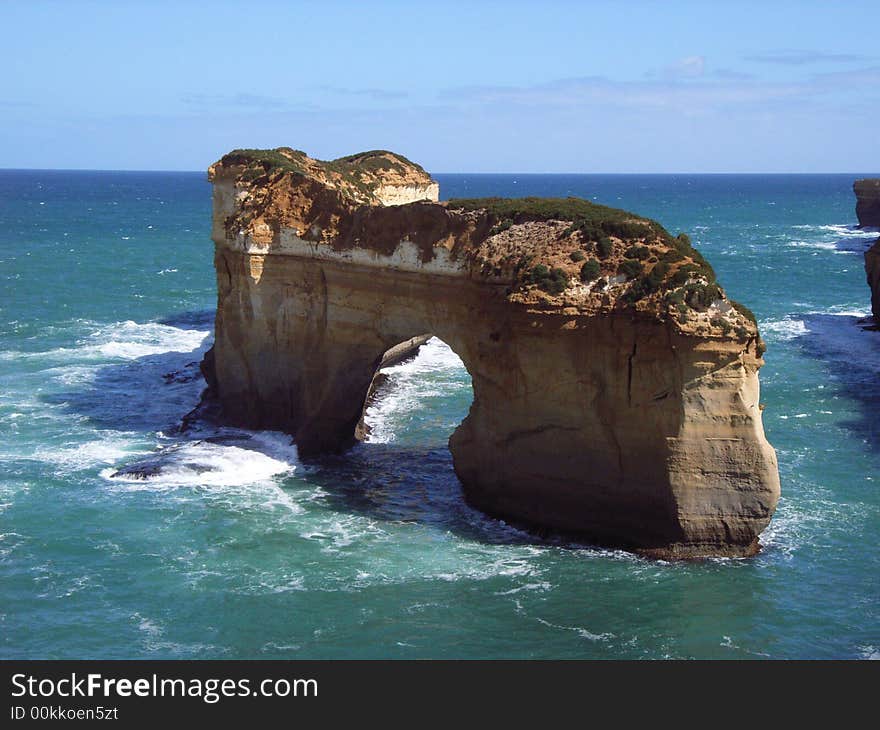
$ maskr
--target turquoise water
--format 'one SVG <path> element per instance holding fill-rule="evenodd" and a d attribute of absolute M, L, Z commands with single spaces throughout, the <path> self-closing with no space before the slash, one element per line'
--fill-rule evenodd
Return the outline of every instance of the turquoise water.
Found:
<path fill-rule="evenodd" d="M 389 385 L 368 413 L 373 439 L 341 457 L 303 466 L 284 435 L 202 428 L 184 437 L 173 430 L 202 390 L 196 362 L 210 342 L 214 301 L 209 187 L 201 173 L 0 172 L 0 658 L 672 657 L 743 658 L 771 657 L 876 658 L 880 655 L 880 499 L 878 495 L 880 335 L 857 326 L 869 309 L 860 251 L 877 235 L 854 230 L 853 176 L 438 176 L 444 195 L 580 195 L 657 218 L 673 232 L 686 229 L 712 262 L 731 295 L 755 309 L 769 348 L 762 380 L 766 432 L 779 454 L 783 496 L 758 558 L 682 564 L 653 563 L 618 552 L 537 540 L 464 505 L 445 442 L 470 405 L 470 382 L 456 357 L 439 340 L 430 342 L 415 361 L 391 369 Z M 163 467 L 146 481 L 111 475 L 162 446 Z"/>

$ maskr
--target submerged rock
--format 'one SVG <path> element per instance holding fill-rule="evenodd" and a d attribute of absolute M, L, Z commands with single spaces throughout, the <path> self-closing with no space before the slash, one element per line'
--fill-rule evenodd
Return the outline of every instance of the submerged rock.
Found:
<path fill-rule="evenodd" d="M 187 444 L 179 444 L 159 449 L 149 455 L 124 466 L 110 474 L 110 478 L 117 479 L 132 479 L 145 481 L 165 476 L 172 472 L 177 473 L 183 470 L 192 474 L 203 474 L 215 470 L 211 465 L 195 461 L 190 458 L 189 449 L 200 442 L 194 442 Z"/>
<path fill-rule="evenodd" d="M 228 424 L 288 431 L 303 456 L 343 450 L 354 443 L 373 378 L 390 348 L 428 331 L 445 341 L 461 358 L 472 377 L 474 396 L 469 415 L 449 439 L 455 469 L 470 503 L 494 515 L 540 528 L 577 533 L 593 541 L 666 557 L 753 554 L 780 496 L 776 457 L 762 430 L 758 377 L 764 346 L 750 310 L 728 299 L 711 268 L 684 234 L 674 237 L 653 220 L 579 199 L 469 199 L 437 203 L 437 185 L 422 168 L 390 152 L 373 152 L 324 163 L 285 147 L 277 150 L 237 150 L 212 165 L 215 256 L 218 284 L 217 322 L 209 381 Z"/>

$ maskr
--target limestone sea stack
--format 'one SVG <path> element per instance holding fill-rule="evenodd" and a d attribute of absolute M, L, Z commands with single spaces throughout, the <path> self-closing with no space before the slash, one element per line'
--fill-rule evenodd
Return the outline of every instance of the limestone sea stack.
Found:
<path fill-rule="evenodd" d="M 857 199 L 856 212 L 860 227 L 880 227 L 880 178 L 868 178 L 855 181 L 853 187 Z"/>
<path fill-rule="evenodd" d="M 394 153 L 379 150 L 323 163 L 291 148 L 234 151 L 210 167 L 218 299 L 214 352 L 205 365 L 224 420 L 244 427 L 280 429 L 292 434 L 303 459 L 353 445 L 368 391 L 387 350 L 429 332 L 443 340 L 461 357 L 473 380 L 473 402 L 468 415 L 449 440 L 455 470 L 471 505 L 519 524 L 581 535 L 591 541 L 664 557 L 752 555 L 776 505 L 780 491 L 776 455 L 763 434 L 758 377 L 764 347 L 751 312 L 727 297 L 711 267 L 683 234 L 674 237 L 652 220 L 576 198 L 462 199 L 438 203 L 438 186 L 421 167 Z"/>
<path fill-rule="evenodd" d="M 876 323 L 880 324 L 880 238 L 864 253 L 866 275 L 868 285 L 871 291 L 871 306 L 874 319 Z"/>
<path fill-rule="evenodd" d="M 855 181 L 853 188 L 857 198 L 856 213 L 860 226 L 880 227 L 880 178 L 870 178 Z M 880 322 L 880 238 L 865 253 L 865 267 L 867 278 L 867 282 L 871 290 L 872 311 L 875 321 Z"/>

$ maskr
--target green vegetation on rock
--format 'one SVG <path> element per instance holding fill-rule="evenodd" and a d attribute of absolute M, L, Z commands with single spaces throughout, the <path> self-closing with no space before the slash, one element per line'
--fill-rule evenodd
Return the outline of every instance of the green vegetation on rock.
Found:
<path fill-rule="evenodd" d="M 710 283 L 715 282 L 716 276 L 714 270 L 698 250 L 693 247 L 690 237 L 684 233 L 680 233 L 677 237 L 671 240 L 671 243 L 679 253 L 692 259 L 696 266 L 698 275 L 703 277 Z"/>
<path fill-rule="evenodd" d="M 411 170 L 426 174 L 423 168 L 400 155 L 386 150 L 373 150 L 328 161 L 313 160 L 326 171 L 339 174 L 343 181 L 366 196 L 371 196 L 372 187 L 363 179 L 364 175 L 376 175 L 393 170 L 401 174 Z M 244 181 L 252 182 L 271 173 L 288 173 L 308 175 L 307 156 L 304 152 L 287 147 L 281 147 L 273 149 L 236 149 L 220 158 L 223 166 L 242 165 L 246 168 L 241 176 Z"/>
<path fill-rule="evenodd" d="M 569 282 L 569 278 L 565 271 L 559 268 L 548 269 L 544 264 L 538 264 L 530 269 L 527 279 L 528 283 L 534 284 L 540 289 L 550 294 L 558 294 L 565 290 Z"/>
<path fill-rule="evenodd" d="M 607 237 L 602 237 L 596 241 L 596 250 L 599 257 L 604 259 L 609 257 L 613 251 L 613 242 L 611 238 Z"/>
<path fill-rule="evenodd" d="M 757 320 L 753 312 L 749 308 L 742 304 L 738 302 L 733 300 L 729 300 L 730 303 L 736 310 L 738 312 L 751 322 L 757 325 Z"/>
<path fill-rule="evenodd" d="M 585 240 L 599 241 L 603 237 L 613 235 L 624 240 L 632 240 L 660 237 L 671 241 L 671 237 L 659 223 L 623 210 L 601 205 L 577 197 L 559 198 L 543 198 L 539 197 L 511 198 L 489 197 L 491 198 L 453 199 L 447 202 L 447 207 L 451 210 L 474 211 L 485 210 L 497 220 L 509 219 L 517 223 L 532 221 L 559 220 L 572 222 L 565 234 L 579 232 Z"/>
<path fill-rule="evenodd" d="M 509 229 L 514 223 L 509 219 L 504 219 L 494 225 L 490 232 L 490 235 L 494 235 L 505 231 Z"/>
<path fill-rule="evenodd" d="M 618 272 L 626 275 L 628 279 L 633 279 L 639 276 L 643 270 L 643 266 L 640 261 L 633 259 L 626 259 L 620 263 L 618 267 Z"/>
<path fill-rule="evenodd" d="M 601 271 L 599 262 L 595 259 L 588 259 L 583 265 L 580 270 L 580 280 L 586 283 L 598 279 Z"/>
<path fill-rule="evenodd" d="M 341 172 L 355 167 L 363 171 L 374 172 L 393 170 L 403 173 L 409 168 L 425 173 L 424 168 L 401 155 L 387 150 L 371 150 L 327 161 L 321 161 L 323 165 L 329 169 Z"/>
<path fill-rule="evenodd" d="M 240 165 L 248 166 L 242 177 L 249 182 L 263 175 L 276 170 L 301 174 L 305 174 L 306 170 L 303 162 L 307 156 L 304 152 L 290 148 L 281 147 L 274 149 L 237 149 L 221 157 L 221 163 L 225 166 Z"/>

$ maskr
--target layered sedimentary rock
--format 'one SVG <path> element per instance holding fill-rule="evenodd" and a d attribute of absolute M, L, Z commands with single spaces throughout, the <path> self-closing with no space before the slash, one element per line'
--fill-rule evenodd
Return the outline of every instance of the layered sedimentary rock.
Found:
<path fill-rule="evenodd" d="M 520 523 L 583 535 L 594 541 L 666 556 L 747 555 L 757 550 L 757 536 L 769 521 L 779 496 L 778 464 L 762 428 L 758 375 L 764 348 L 751 312 L 729 300 L 708 265 L 683 234 L 674 238 L 654 221 L 578 199 L 462 200 L 436 204 L 436 185 L 421 168 L 390 152 L 373 152 L 324 164 L 286 148 L 270 151 L 240 150 L 209 168 L 214 188 L 213 234 L 218 284 L 216 335 L 210 381 L 226 420 L 246 427 L 284 429 L 294 436 L 302 457 L 344 449 L 354 442 L 366 395 L 386 351 L 424 332 L 440 337 L 461 357 L 473 380 L 473 401 L 469 414 L 449 440 L 454 464 L 468 501 L 485 511 Z"/>

